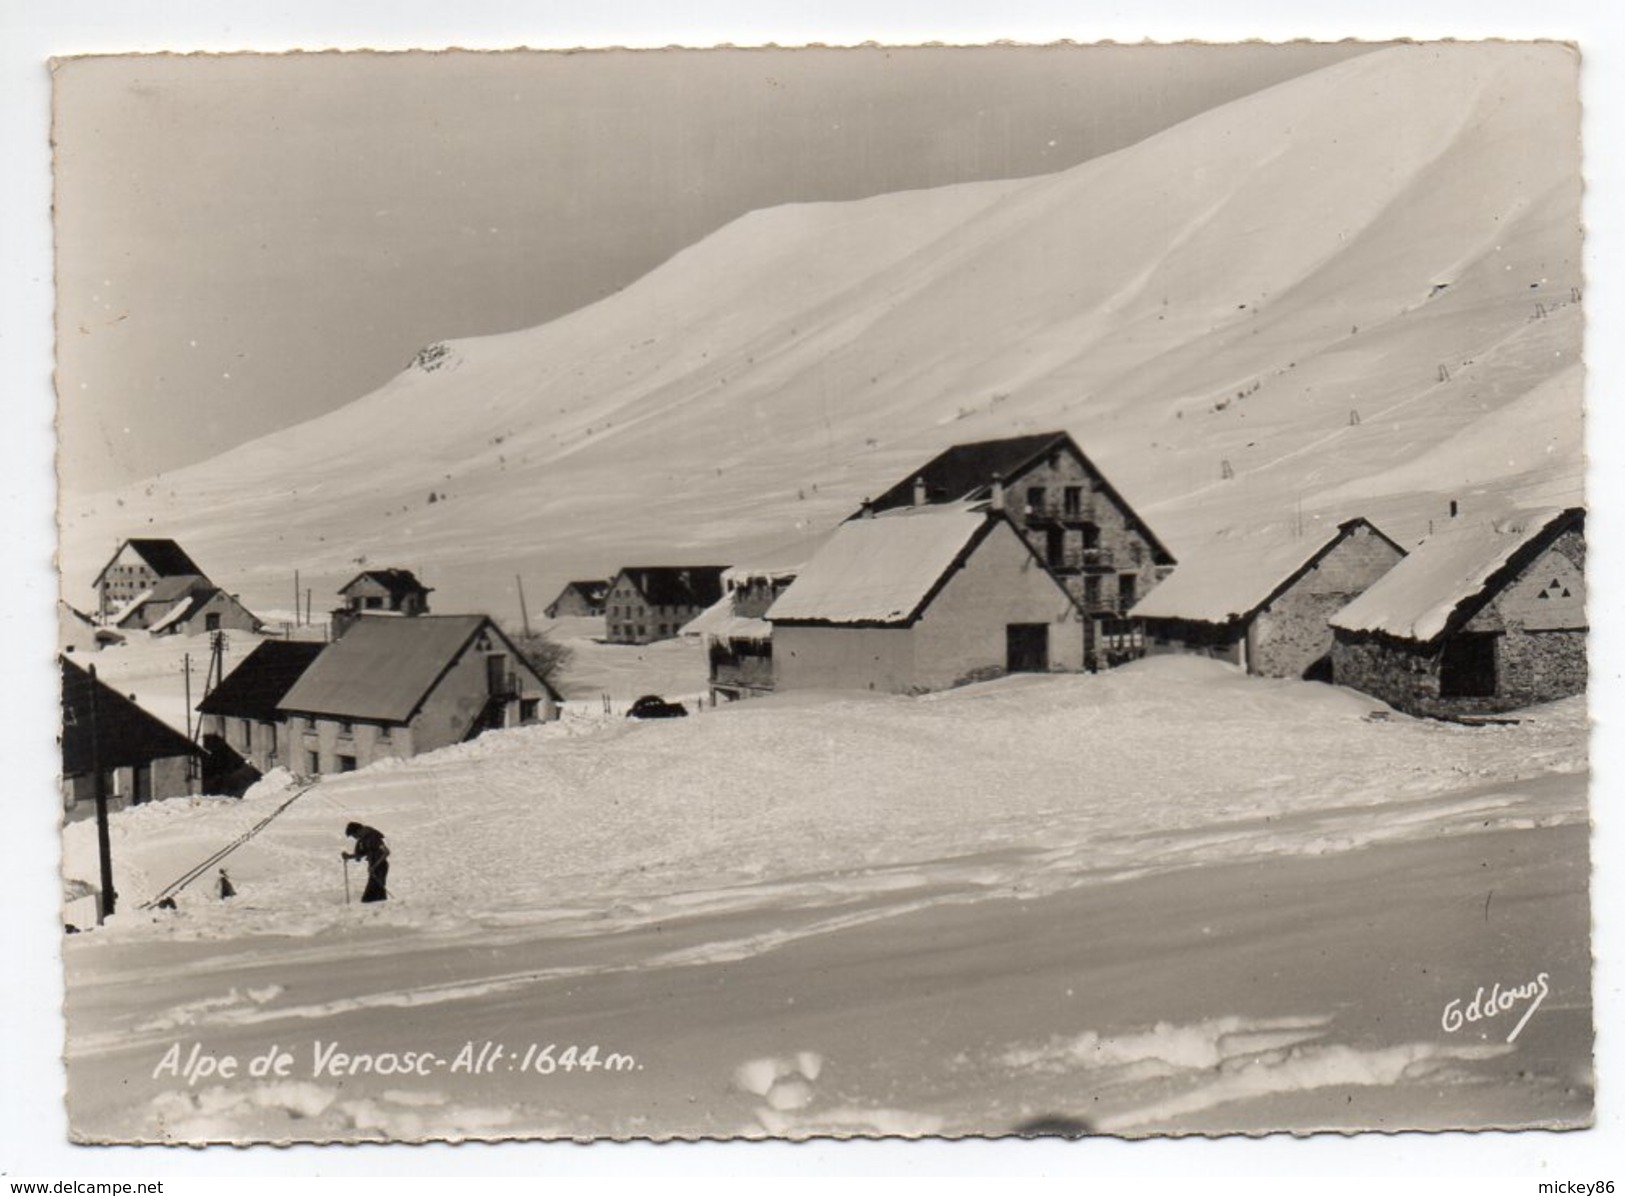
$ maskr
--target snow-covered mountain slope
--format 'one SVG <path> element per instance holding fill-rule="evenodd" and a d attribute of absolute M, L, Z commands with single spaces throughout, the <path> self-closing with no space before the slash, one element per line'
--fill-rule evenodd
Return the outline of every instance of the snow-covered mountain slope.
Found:
<path fill-rule="evenodd" d="M 696 244 L 618 295 L 536 329 L 430 347 L 393 382 L 341 409 L 123 493 L 63 499 L 62 560 L 67 595 L 77 598 L 122 535 L 173 534 L 216 577 L 252 604 L 284 605 L 295 567 L 322 596 L 360 562 L 423 568 L 442 608 L 512 608 L 513 575 L 524 574 L 533 604 L 570 576 L 605 576 L 623 562 L 728 560 L 812 544 L 861 500 L 952 442 L 1061 427 L 1071 432 L 1176 551 L 1218 534 L 1367 515 L 1398 536 L 1414 536 L 1455 497 L 1468 513 L 1578 501 L 1583 475 L 1577 61 L 1560 46 L 1404 46 L 1360 57 L 1218 108 L 1135 146 L 1055 175 L 754 212 Z"/>

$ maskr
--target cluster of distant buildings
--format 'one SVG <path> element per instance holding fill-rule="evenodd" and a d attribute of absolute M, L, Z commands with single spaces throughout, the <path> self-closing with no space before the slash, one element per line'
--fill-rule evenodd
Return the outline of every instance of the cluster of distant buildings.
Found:
<path fill-rule="evenodd" d="M 1224 659 L 1257 676 L 1322 680 L 1353 687 L 1413 714 L 1464 719 L 1583 693 L 1587 681 L 1584 510 L 1536 512 L 1496 524 L 1452 520 L 1408 551 L 1365 518 L 1348 519 L 1322 538 L 1222 541 L 1182 564 L 1064 431 L 954 445 L 858 508 L 809 559 L 790 565 L 627 566 L 610 579 L 569 582 L 545 611 L 550 618 L 602 617 L 608 642 L 638 645 L 686 634 L 705 643 L 713 701 L 816 688 L 916 694 L 1011 673 L 1098 671 L 1142 656 L 1179 653 Z M 86 730 L 93 716 L 118 723 L 116 789 L 131 802 L 163 788 L 132 743 L 201 762 L 206 789 L 233 793 L 275 766 L 310 775 L 345 771 L 446 746 L 492 729 L 556 719 L 560 697 L 488 615 L 431 615 L 428 590 L 406 569 L 369 569 L 342 586 L 329 642 L 265 640 L 203 698 L 196 746 L 64 659 L 64 767 L 69 805 L 85 796 Z M 172 540 L 127 540 L 97 578 L 98 633 L 260 630 L 260 621 L 211 581 Z"/>
<path fill-rule="evenodd" d="M 372 569 L 360 573 L 340 588 L 341 605 L 331 613 L 330 639 L 265 639 L 202 697 L 195 743 L 62 655 L 64 795 L 70 818 L 89 813 L 97 764 L 116 806 L 182 792 L 239 793 L 278 766 L 306 776 L 349 772 L 387 758 L 404 758 L 474 738 L 485 731 L 556 720 L 561 697 L 489 615 L 432 615 L 428 589 L 407 569 Z M 99 608 L 117 616 L 164 589 L 162 569 L 184 566 L 201 577 L 174 541 L 126 542 L 97 580 Z M 262 624 L 254 619 L 237 629 L 258 631 Z M 207 630 L 228 630 L 223 621 Z"/>
<path fill-rule="evenodd" d="M 1582 509 L 1532 513 L 1494 525 L 1454 519 L 1409 551 L 1364 518 L 1348 519 L 1322 538 L 1237 538 L 1180 563 L 1068 434 L 1055 432 L 954 445 L 860 507 L 810 559 L 796 566 L 625 570 L 608 582 L 571 582 L 548 609 L 550 614 L 602 614 L 612 642 L 644 642 L 681 633 L 703 637 L 708 648 L 712 697 L 726 700 L 797 689 L 855 689 L 902 693 L 934 690 L 1005 673 L 1096 670 L 1148 655 L 1183 653 L 1224 659 L 1257 676 L 1328 680 L 1355 688 L 1411 713 L 1458 718 L 1509 710 L 1582 692 L 1586 683 L 1585 536 Z M 717 587 L 721 596 L 685 624 L 678 621 Z"/>

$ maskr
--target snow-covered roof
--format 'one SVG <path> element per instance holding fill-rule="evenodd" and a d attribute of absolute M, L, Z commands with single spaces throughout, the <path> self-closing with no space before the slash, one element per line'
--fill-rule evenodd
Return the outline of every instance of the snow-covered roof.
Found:
<path fill-rule="evenodd" d="M 283 696 L 278 708 L 283 712 L 402 723 L 409 721 L 420 704 L 475 635 L 482 630 L 501 635 L 486 615 L 423 616 L 408 618 L 364 618 L 357 621 L 311 663 Z M 515 650 L 512 667 L 527 677 L 534 674 Z"/>
<path fill-rule="evenodd" d="M 1330 536 L 1311 538 L 1252 537 L 1215 543 L 1202 550 L 1189 551 L 1173 573 L 1130 610 L 1131 617 L 1176 619 L 1214 623 L 1247 618 L 1269 601 L 1296 576 L 1345 537 L 1358 524 L 1381 533 L 1362 518 L 1343 522 Z"/>
<path fill-rule="evenodd" d="M 901 624 L 910 622 L 949 569 L 991 525 L 990 516 L 961 505 L 940 505 L 896 510 L 842 524 L 765 615 L 772 622 L 804 621 L 841 624 Z"/>
<path fill-rule="evenodd" d="M 1579 508 L 1533 512 L 1500 522 L 1451 526 L 1422 541 L 1407 557 L 1329 620 L 1333 628 L 1429 642 L 1447 630 L 1453 617 L 1467 603 L 1483 594 L 1499 573 L 1526 549 L 1535 549 L 1584 516 Z"/>
<path fill-rule="evenodd" d="M 114 611 L 109 620 L 112 625 L 120 626 L 140 607 L 152 598 L 154 591 L 150 589 L 139 593 Z"/>
<path fill-rule="evenodd" d="M 188 617 L 201 605 L 208 601 L 212 593 L 205 592 L 191 594 L 183 601 L 177 603 L 159 619 L 150 625 L 148 630 L 154 633 L 159 633 Z"/>
<path fill-rule="evenodd" d="M 717 639 L 739 639 L 763 640 L 771 638 L 771 626 L 765 619 L 740 616 L 734 613 L 731 596 L 726 596 L 683 626 L 681 634 L 688 636 L 707 636 Z"/>

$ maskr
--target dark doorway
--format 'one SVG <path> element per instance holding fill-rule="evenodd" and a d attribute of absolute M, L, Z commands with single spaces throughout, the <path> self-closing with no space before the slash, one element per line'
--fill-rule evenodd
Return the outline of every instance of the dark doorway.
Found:
<path fill-rule="evenodd" d="M 488 695 L 505 695 L 513 690 L 512 680 L 507 669 L 507 657 L 502 654 L 493 654 L 486 657 Z"/>
<path fill-rule="evenodd" d="M 1496 635 L 1487 633 L 1461 633 L 1446 641 L 1441 658 L 1440 697 L 1453 698 L 1493 697 L 1497 693 L 1495 650 Z"/>
<path fill-rule="evenodd" d="M 1012 673 L 1019 672 L 1048 672 L 1048 624 L 1009 624 L 1007 628 L 1007 671 Z"/>

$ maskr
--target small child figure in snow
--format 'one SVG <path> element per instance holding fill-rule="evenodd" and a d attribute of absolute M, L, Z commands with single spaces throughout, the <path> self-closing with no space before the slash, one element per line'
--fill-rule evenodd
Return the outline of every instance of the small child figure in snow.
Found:
<path fill-rule="evenodd" d="M 342 853 L 344 860 L 366 860 L 368 865 L 368 880 L 361 899 L 363 903 L 387 900 L 387 883 L 389 851 L 382 833 L 375 829 L 356 822 L 350 822 L 346 828 L 346 835 L 356 840 L 354 851 Z"/>
<path fill-rule="evenodd" d="M 224 868 L 220 868 L 217 882 L 218 894 L 220 899 L 224 900 L 235 896 L 235 890 Z"/>

